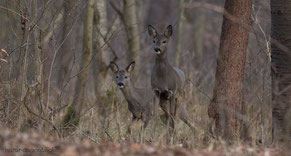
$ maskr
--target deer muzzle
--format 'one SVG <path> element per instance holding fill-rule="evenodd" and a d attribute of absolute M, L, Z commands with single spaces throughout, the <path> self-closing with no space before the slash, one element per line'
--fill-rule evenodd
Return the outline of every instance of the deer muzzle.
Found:
<path fill-rule="evenodd" d="M 118 86 L 120 89 L 124 88 L 124 83 L 120 82 L 119 81 Z"/>
<path fill-rule="evenodd" d="M 160 54 L 161 50 L 160 48 L 154 48 L 154 49 L 156 53 L 156 54 Z"/>

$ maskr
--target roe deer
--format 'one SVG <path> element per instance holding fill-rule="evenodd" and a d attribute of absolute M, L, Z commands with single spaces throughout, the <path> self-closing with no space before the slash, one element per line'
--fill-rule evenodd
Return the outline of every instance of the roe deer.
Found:
<path fill-rule="evenodd" d="M 130 77 L 131 72 L 134 70 L 135 62 L 133 61 L 124 69 L 119 69 L 119 67 L 116 63 L 112 62 L 110 62 L 110 67 L 114 74 L 116 83 L 122 92 L 128 104 L 128 108 L 129 110 L 132 114 L 132 120 L 128 126 L 128 131 L 130 135 L 131 132 L 131 127 L 134 122 L 139 120 L 141 119 L 143 123 L 143 130 L 146 128 L 151 117 L 152 113 L 152 102 L 153 96 L 152 92 L 150 88 L 136 88 L 132 83 Z"/>
<path fill-rule="evenodd" d="M 178 100 L 184 92 L 184 88 L 186 80 L 185 76 L 183 71 L 175 67 L 172 67 L 169 62 L 167 56 L 167 45 L 169 40 L 173 32 L 171 24 L 166 29 L 162 34 L 158 33 L 156 29 L 152 26 L 148 24 L 148 32 L 153 42 L 155 54 L 156 54 L 155 59 L 155 63 L 152 70 L 151 80 L 151 84 L 154 94 L 154 111 L 155 119 L 157 116 L 157 107 L 160 105 L 165 114 L 160 116 L 164 124 L 170 124 L 170 125 L 174 131 L 174 118 L 177 112 L 182 121 L 186 123 L 193 131 L 195 129 L 188 120 L 188 116 L 185 104 L 179 103 L 180 101 Z"/>

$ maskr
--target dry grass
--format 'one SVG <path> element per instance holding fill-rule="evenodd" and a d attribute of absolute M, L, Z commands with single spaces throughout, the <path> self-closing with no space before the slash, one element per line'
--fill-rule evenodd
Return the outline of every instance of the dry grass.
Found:
<path fill-rule="evenodd" d="M 35 156 L 40 154 L 44 156 L 55 155 L 68 155 L 72 156 L 79 155 L 93 155 L 120 156 L 137 155 L 141 155 L 148 156 L 146 155 L 157 156 L 167 155 L 172 156 L 172 155 L 187 156 L 194 155 L 203 156 L 207 156 L 209 155 L 214 156 L 231 155 L 242 156 L 246 155 L 261 156 L 282 155 L 286 155 L 290 149 L 288 150 L 284 148 L 285 150 L 277 148 L 264 148 L 264 149 L 257 147 L 256 148 L 245 145 L 240 144 L 229 146 L 227 146 L 222 142 L 218 144 L 212 144 L 206 148 L 202 149 L 201 148 L 189 149 L 181 148 L 181 145 L 174 145 L 168 146 L 152 144 L 132 144 L 124 143 L 120 144 L 104 143 L 97 144 L 87 139 L 83 139 L 76 141 L 66 140 L 60 140 L 52 136 L 46 135 L 41 135 L 38 133 L 33 132 L 27 133 L 16 133 L 12 131 L 0 128 L 0 155 L 30 155 Z"/>

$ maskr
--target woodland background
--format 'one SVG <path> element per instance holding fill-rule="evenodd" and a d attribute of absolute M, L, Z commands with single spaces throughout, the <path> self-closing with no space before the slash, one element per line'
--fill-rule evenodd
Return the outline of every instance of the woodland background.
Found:
<path fill-rule="evenodd" d="M 153 48 L 147 30 L 148 23 L 154 26 L 162 33 L 168 24 L 173 25 L 174 32 L 168 47 L 168 57 L 171 64 L 178 66 L 185 72 L 187 78 L 185 103 L 187 103 L 191 121 L 195 125 L 196 131 L 194 135 L 189 128 L 180 122 L 178 123 L 175 143 L 187 148 L 207 146 L 217 140 L 212 138 L 209 133 L 211 120 L 208 116 L 208 107 L 213 96 L 221 34 L 225 0 L 219 0 L 76 0 L 0 0 L 0 17 L 1 21 L 0 40 L 1 55 L 0 68 L 0 118 L 1 126 L 19 132 L 27 132 L 36 131 L 42 134 L 49 134 L 64 138 L 72 138 L 76 140 L 87 138 L 96 143 L 104 142 L 121 143 L 127 141 L 126 124 L 131 120 L 131 115 L 127 108 L 127 104 L 113 80 L 111 71 L 108 66 L 110 61 L 115 61 L 122 66 L 127 65 L 130 60 L 135 60 L 137 64 L 134 73 L 135 86 L 150 86 L 150 75 L 154 60 Z M 272 141 L 272 92 L 271 69 L 271 9 L 269 0 L 253 0 L 251 7 L 251 23 L 249 29 L 249 33 L 243 79 L 243 98 L 245 109 L 241 119 L 245 122 L 249 140 L 252 145 L 270 145 Z M 156 142 L 161 144 L 165 143 L 165 126 L 159 120 L 155 132 Z M 138 142 L 138 133 L 140 126 L 135 126 L 135 142 Z M 68 116 L 72 116 L 77 119 L 68 126 Z"/>

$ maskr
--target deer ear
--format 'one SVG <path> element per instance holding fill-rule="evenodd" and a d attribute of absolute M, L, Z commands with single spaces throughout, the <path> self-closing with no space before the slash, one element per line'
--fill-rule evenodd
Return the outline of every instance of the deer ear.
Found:
<path fill-rule="evenodd" d="M 119 71 L 119 68 L 117 64 L 113 62 L 110 62 L 110 66 L 111 70 L 115 73 Z"/>
<path fill-rule="evenodd" d="M 132 72 L 134 69 L 135 65 L 135 61 L 131 62 L 126 68 L 126 69 L 128 72 Z"/>
<path fill-rule="evenodd" d="M 172 25 L 168 25 L 164 33 L 165 36 L 169 38 L 172 36 L 173 30 Z"/>
<path fill-rule="evenodd" d="M 154 38 L 157 34 L 157 32 L 155 28 L 151 25 L 148 25 L 148 32 L 150 36 L 150 37 Z"/>

